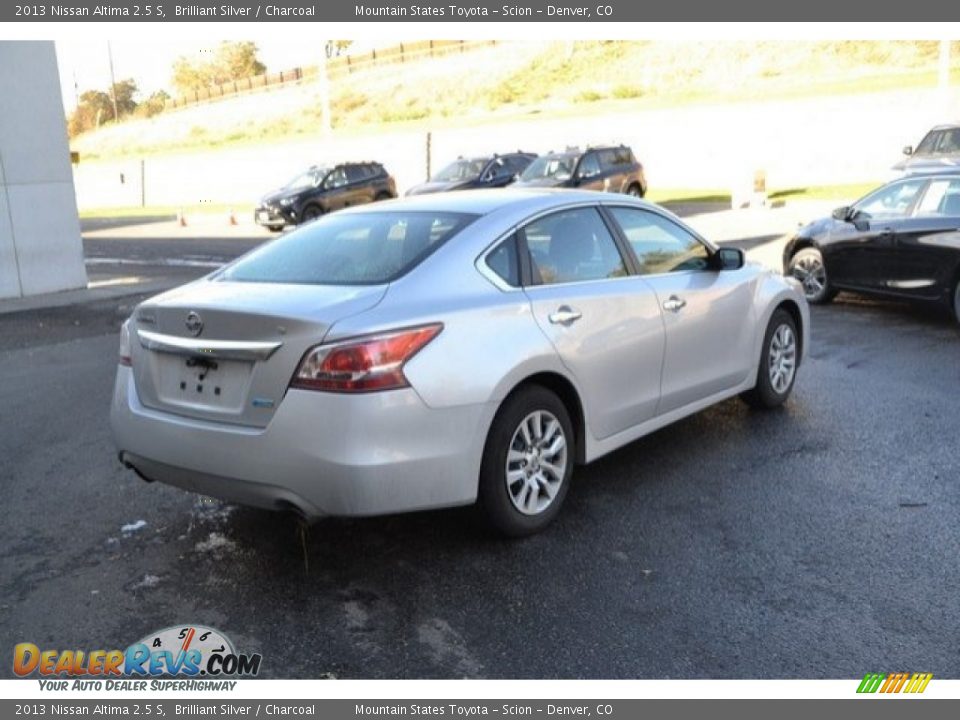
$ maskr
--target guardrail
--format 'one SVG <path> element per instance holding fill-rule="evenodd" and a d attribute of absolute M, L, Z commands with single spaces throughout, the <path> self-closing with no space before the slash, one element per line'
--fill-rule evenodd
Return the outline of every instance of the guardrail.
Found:
<path fill-rule="evenodd" d="M 472 51 L 497 45 L 498 41 L 426 40 L 396 45 L 390 48 L 374 49 L 367 53 L 356 55 L 349 54 L 331 58 L 326 62 L 327 75 L 330 80 L 366 71 L 380 66 L 399 64 Z M 320 66 L 306 66 L 240 79 L 198 90 L 167 100 L 164 106 L 165 111 L 289 84 L 294 84 L 319 77 Z"/>

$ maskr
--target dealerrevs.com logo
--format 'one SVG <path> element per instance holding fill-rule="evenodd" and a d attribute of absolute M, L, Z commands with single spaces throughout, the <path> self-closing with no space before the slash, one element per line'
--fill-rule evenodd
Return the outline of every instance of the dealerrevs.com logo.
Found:
<path fill-rule="evenodd" d="M 18 643 L 14 648 L 13 671 L 18 678 L 38 675 L 42 678 L 74 678 L 73 684 L 66 680 L 49 684 L 51 689 L 98 689 L 139 690 L 146 689 L 146 681 L 132 683 L 120 678 L 176 678 L 217 680 L 241 677 L 254 677 L 259 673 L 262 655 L 238 653 L 233 644 L 224 634 L 212 628 L 198 625 L 170 627 L 149 635 L 123 650 L 73 650 L 43 649 L 31 642 Z M 213 682 L 172 685 L 153 682 L 150 689 L 217 689 Z M 235 683 L 231 682 L 221 689 L 231 689 Z"/>

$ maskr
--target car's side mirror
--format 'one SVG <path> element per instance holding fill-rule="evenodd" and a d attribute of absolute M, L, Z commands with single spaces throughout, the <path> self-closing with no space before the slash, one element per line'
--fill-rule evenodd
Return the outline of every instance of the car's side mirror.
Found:
<path fill-rule="evenodd" d="M 908 156 L 912 155 L 914 151 L 913 146 L 909 145 L 908 145 L 904 147 L 902 151 L 904 155 Z"/>
<path fill-rule="evenodd" d="M 722 247 L 714 255 L 716 268 L 720 270 L 736 270 L 742 268 L 745 263 L 745 254 L 742 249 L 734 247 Z"/>
<path fill-rule="evenodd" d="M 481 177 L 481 182 L 485 183 L 489 183 L 493 181 L 495 176 L 493 169 L 485 171 Z"/>

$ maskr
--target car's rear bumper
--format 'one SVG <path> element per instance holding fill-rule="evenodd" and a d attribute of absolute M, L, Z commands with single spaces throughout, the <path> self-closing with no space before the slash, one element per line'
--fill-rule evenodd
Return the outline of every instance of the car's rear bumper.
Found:
<path fill-rule="evenodd" d="M 145 478 L 246 505 L 275 509 L 293 509 L 310 518 L 328 515 L 364 516 L 467 504 L 474 502 L 486 428 L 493 411 L 487 404 L 438 409 L 427 407 L 413 389 L 350 396 L 290 389 L 266 428 L 254 428 L 192 419 L 144 407 L 138 398 L 130 368 L 119 367 L 110 415 L 113 434 L 122 461 Z"/>

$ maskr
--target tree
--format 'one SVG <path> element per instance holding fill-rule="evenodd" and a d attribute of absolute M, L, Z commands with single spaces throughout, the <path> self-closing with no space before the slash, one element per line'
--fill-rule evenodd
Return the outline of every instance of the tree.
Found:
<path fill-rule="evenodd" d="M 173 67 L 173 84 L 180 93 L 188 93 L 266 73 L 266 67 L 257 57 L 258 49 L 255 43 L 247 41 L 241 42 L 223 41 L 216 50 L 212 58 L 207 60 L 182 56 L 175 61 Z"/>
<path fill-rule="evenodd" d="M 136 114 L 141 117 L 152 117 L 162 112 L 168 100 L 170 100 L 170 95 L 162 90 L 155 92 L 137 106 Z"/>
<path fill-rule="evenodd" d="M 98 127 L 103 124 L 114 120 L 114 108 L 113 97 L 109 90 L 88 90 L 80 95 L 78 106 L 70 117 L 68 123 L 68 132 L 71 137 Z M 116 83 L 113 89 L 116 99 L 116 107 L 120 119 L 135 112 L 138 106 L 134 98 L 138 90 L 135 80 L 129 78 Z"/>

